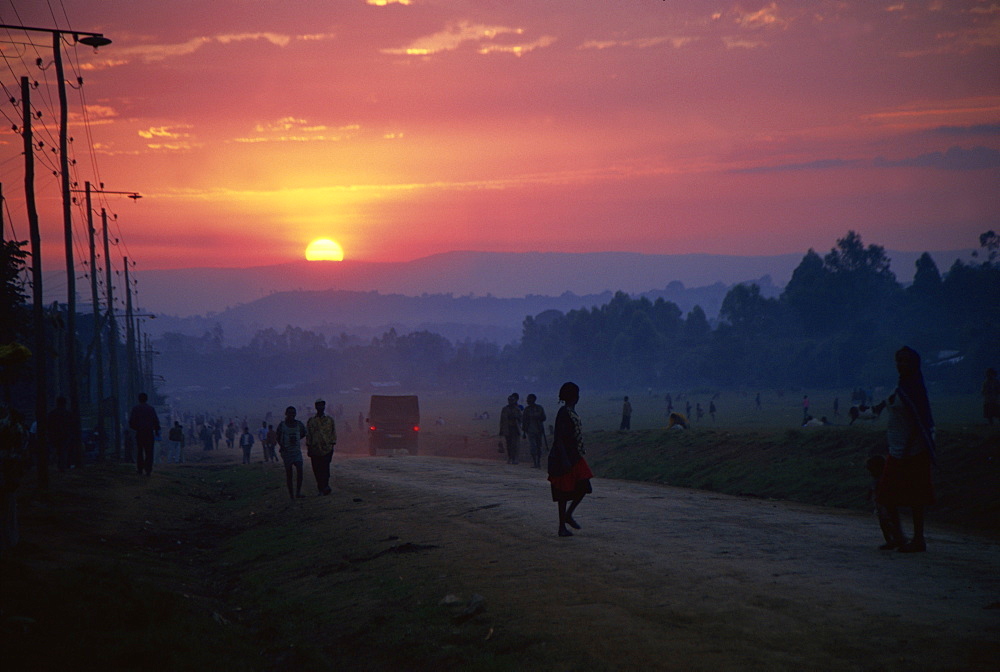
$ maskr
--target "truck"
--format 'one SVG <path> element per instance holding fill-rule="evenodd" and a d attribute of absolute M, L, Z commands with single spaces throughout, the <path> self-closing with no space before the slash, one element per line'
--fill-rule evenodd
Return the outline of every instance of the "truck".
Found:
<path fill-rule="evenodd" d="M 417 395 L 371 395 L 368 417 L 369 454 L 373 456 L 380 455 L 418 454 L 418 437 L 420 429 L 419 403 Z"/>

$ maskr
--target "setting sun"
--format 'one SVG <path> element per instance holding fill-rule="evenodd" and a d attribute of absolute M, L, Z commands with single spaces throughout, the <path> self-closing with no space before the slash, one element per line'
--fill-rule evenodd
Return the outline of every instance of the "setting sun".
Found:
<path fill-rule="evenodd" d="M 305 253 L 305 258 L 310 261 L 318 261 L 322 260 L 329 261 L 342 261 L 344 256 L 343 250 L 337 242 L 327 238 L 321 238 L 312 241 L 307 247 Z"/>

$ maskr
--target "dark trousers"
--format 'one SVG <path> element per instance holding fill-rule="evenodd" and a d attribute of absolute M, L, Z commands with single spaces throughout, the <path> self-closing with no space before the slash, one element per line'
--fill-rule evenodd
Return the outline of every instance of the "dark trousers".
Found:
<path fill-rule="evenodd" d="M 330 490 L 329 484 L 330 474 L 330 470 L 333 452 L 318 456 L 310 456 L 313 472 L 316 479 L 318 489 L 321 494 L 327 494 Z"/>
<path fill-rule="evenodd" d="M 137 471 L 140 473 L 150 474 L 152 469 L 154 453 L 154 442 L 155 438 L 153 434 L 148 435 L 137 433 L 136 436 Z"/>

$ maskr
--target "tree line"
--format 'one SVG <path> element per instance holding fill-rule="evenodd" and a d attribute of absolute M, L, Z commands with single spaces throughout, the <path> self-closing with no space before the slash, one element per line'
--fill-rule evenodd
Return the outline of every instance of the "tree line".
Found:
<path fill-rule="evenodd" d="M 901 284 L 891 269 L 884 247 L 864 244 L 860 235 L 850 230 L 825 256 L 809 249 L 778 298 L 765 298 L 756 284 L 738 284 L 728 291 L 717 320 L 711 321 L 698 305 L 685 315 L 675 303 L 662 299 L 633 298 L 619 291 L 604 305 L 564 312 L 550 310 L 524 319 L 520 343 L 503 346 L 484 340 L 455 342 L 427 330 L 400 335 L 393 329 L 367 342 L 344 334 L 330 344 L 323 335 L 292 326 L 262 330 L 243 348 L 226 348 L 220 328 L 199 338 L 168 333 L 157 345 L 164 365 L 196 372 L 230 381 L 229 385 L 265 385 L 292 389 L 298 385 L 333 384 L 340 389 L 391 381 L 409 389 L 477 389 L 531 380 L 554 384 L 571 378 L 594 389 L 792 388 L 806 386 L 816 388 L 867 386 L 893 378 L 892 353 L 905 343 L 923 353 L 927 378 L 956 389 L 969 389 L 1000 354 L 1000 238 L 992 230 L 981 235 L 974 262 L 957 261 L 942 275 L 929 253 L 919 257 L 911 283 Z"/>

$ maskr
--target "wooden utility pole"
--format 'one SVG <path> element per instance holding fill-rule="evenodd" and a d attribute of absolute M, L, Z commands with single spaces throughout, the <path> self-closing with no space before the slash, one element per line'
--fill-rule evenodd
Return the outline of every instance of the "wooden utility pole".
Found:
<path fill-rule="evenodd" d="M 23 135 L 25 162 L 25 191 L 31 244 L 34 345 L 35 393 L 36 449 L 38 485 L 40 489 L 47 489 L 49 484 L 45 419 L 47 408 L 46 362 L 48 357 L 45 335 L 42 277 L 40 232 L 34 190 L 34 166 L 33 135 L 31 123 L 30 85 L 27 77 L 21 77 L 21 96 L 23 112 Z"/>
<path fill-rule="evenodd" d="M 82 465 L 82 450 L 80 426 L 80 401 L 76 355 L 76 302 L 75 263 L 73 251 L 72 208 L 70 185 L 68 149 L 68 108 L 65 79 L 61 51 L 62 32 L 53 32 L 53 48 L 60 107 L 60 126 L 59 131 L 60 163 L 67 283 L 67 315 L 65 335 L 65 346 L 67 381 L 70 406 L 74 419 L 74 425 L 71 430 L 73 438 L 71 457 L 72 463 Z"/>
<path fill-rule="evenodd" d="M 109 245 L 106 210 L 102 208 L 103 243 L 105 262 L 107 302 L 108 311 L 107 315 L 109 327 L 109 351 L 111 386 L 111 396 L 113 403 L 113 420 L 114 424 L 113 433 L 116 458 L 120 459 L 122 455 L 122 414 L 120 391 L 120 381 L 117 350 L 118 335 L 116 319 L 114 313 L 114 304 L 112 274 L 109 252 Z"/>
<path fill-rule="evenodd" d="M 128 403 L 134 403 L 136 398 L 136 367 L 135 330 L 133 318 L 132 296 L 129 273 L 129 262 L 128 257 L 123 257 L 125 270 L 126 300 L 126 349 L 127 385 Z M 132 458 L 130 451 L 126 451 L 128 460 Z"/>
<path fill-rule="evenodd" d="M 103 382 L 104 378 L 103 351 L 101 343 L 101 315 L 97 281 L 96 251 L 91 192 L 91 182 L 85 182 L 89 248 L 90 278 L 94 326 L 93 333 L 92 351 L 95 357 L 94 377 L 96 378 L 97 420 L 99 451 L 99 459 L 103 462 L 105 455 L 105 431 L 103 407 L 104 391 Z"/>

